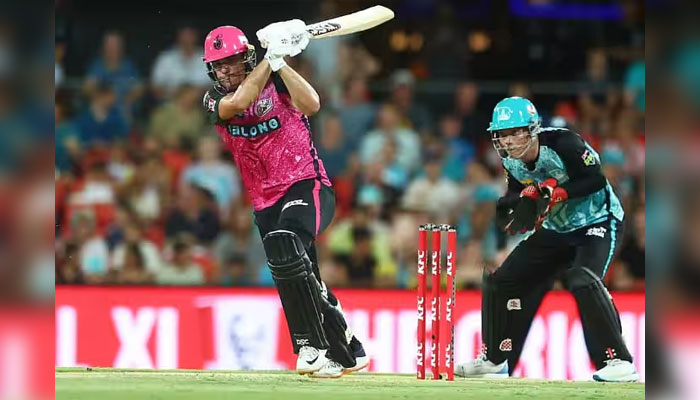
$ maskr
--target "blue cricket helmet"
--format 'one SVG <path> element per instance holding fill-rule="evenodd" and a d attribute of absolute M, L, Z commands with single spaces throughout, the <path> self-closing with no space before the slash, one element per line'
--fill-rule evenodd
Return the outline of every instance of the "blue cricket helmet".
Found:
<path fill-rule="evenodd" d="M 501 157 L 507 157 L 520 158 L 530 147 L 541 128 L 541 119 L 534 104 L 528 99 L 521 97 L 509 97 L 499 101 L 494 108 L 491 121 L 487 131 L 491 132 L 493 146 L 497 151 Z M 504 130 L 514 128 L 527 128 L 529 133 L 529 139 L 527 144 L 520 146 L 507 148 L 502 144 L 498 132 Z M 519 155 L 513 156 L 514 150 L 520 150 Z"/>

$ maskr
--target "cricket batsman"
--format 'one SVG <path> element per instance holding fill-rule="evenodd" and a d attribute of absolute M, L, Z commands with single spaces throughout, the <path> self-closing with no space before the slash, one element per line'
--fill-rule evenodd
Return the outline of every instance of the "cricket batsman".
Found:
<path fill-rule="evenodd" d="M 560 276 L 577 303 L 588 351 L 597 369 L 593 376 L 596 381 L 626 382 L 639 380 L 631 356 L 622 338 L 619 314 L 602 280 L 606 273 L 620 240 L 624 212 L 616 195 L 602 172 L 599 155 L 578 134 L 566 129 L 542 128 L 537 110 L 529 100 L 519 97 L 508 97 L 495 106 L 489 129 L 494 147 L 501 157 L 508 183 L 507 193 L 497 202 L 497 224 L 511 234 L 526 233 L 526 238 L 519 243 L 499 268 L 492 272 L 485 270 L 482 294 L 482 353 L 473 361 L 456 365 L 455 374 L 464 377 L 509 377 L 509 368 L 514 368 L 536 311 L 555 277 Z"/>
<path fill-rule="evenodd" d="M 284 57 L 297 55 L 305 49 L 309 40 L 303 20 L 290 20 L 269 25 L 257 32 L 258 39 L 267 50 L 263 60 L 257 65 L 255 49 L 241 30 L 232 26 L 221 26 L 211 31 L 205 39 L 203 60 L 214 86 L 204 95 L 203 105 L 220 138 L 233 157 L 254 207 L 255 222 L 261 235 L 270 270 L 278 291 L 286 319 L 294 351 L 298 356 L 296 367 L 298 373 L 321 377 L 336 377 L 365 368 L 369 362 L 362 345 L 353 335 L 347 325 L 339 301 L 321 280 L 314 240 L 331 222 L 335 209 L 335 195 L 325 170 L 312 141 L 308 117 L 320 111 L 319 95 L 305 79 L 285 63 Z"/>

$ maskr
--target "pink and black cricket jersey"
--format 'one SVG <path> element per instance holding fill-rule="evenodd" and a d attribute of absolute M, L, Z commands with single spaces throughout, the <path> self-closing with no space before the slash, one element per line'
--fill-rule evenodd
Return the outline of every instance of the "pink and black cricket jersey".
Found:
<path fill-rule="evenodd" d="M 255 210 L 258 211 L 274 205 L 294 183 L 309 179 L 316 179 L 327 186 L 331 185 L 323 165 L 313 144 L 308 118 L 291 104 L 291 98 L 280 77 L 273 73 L 259 96 L 249 108 L 228 121 L 221 121 L 218 116 L 219 101 L 225 96 L 212 87 L 204 96 L 203 104 L 221 139 L 232 155 L 241 175 L 244 185 L 250 196 Z"/>

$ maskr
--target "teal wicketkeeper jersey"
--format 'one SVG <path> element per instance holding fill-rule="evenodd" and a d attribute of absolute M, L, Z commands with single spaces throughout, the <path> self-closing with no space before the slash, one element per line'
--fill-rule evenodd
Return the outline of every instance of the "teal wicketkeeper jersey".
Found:
<path fill-rule="evenodd" d="M 624 219 L 624 211 L 610 184 L 603 175 L 599 156 L 595 150 L 577 134 L 566 129 L 544 128 L 539 134 L 540 151 L 537 161 L 527 164 L 518 159 L 504 158 L 503 165 L 508 176 L 508 186 L 510 194 L 518 192 L 527 184 L 538 184 L 549 178 L 555 178 L 560 186 L 566 190 L 569 196 L 568 200 L 554 206 L 543 222 L 542 227 L 559 232 L 568 232 L 604 221 L 612 216 L 620 222 Z"/>

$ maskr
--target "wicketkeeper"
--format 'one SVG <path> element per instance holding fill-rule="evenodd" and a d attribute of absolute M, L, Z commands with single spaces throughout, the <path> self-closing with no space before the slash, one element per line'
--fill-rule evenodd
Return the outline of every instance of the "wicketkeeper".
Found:
<path fill-rule="evenodd" d="M 508 377 L 512 364 L 519 356 L 535 313 L 544 295 L 551 287 L 553 279 L 559 275 L 575 298 L 581 318 L 587 349 L 597 369 L 593 376 L 596 381 L 623 382 L 639 379 L 630 354 L 622 338 L 619 314 L 602 280 L 607 271 L 621 237 L 624 212 L 618 199 L 602 171 L 599 156 L 579 135 L 566 129 L 542 128 L 536 107 L 526 98 L 510 97 L 501 101 L 495 106 L 490 127 L 493 146 L 501 157 L 508 181 L 508 192 L 497 202 L 497 224 L 511 234 L 527 233 L 526 239 L 522 240 L 497 270 L 484 273 L 482 301 L 482 325 L 483 351 L 476 360 L 456 365 L 455 374 L 466 377 Z"/>

